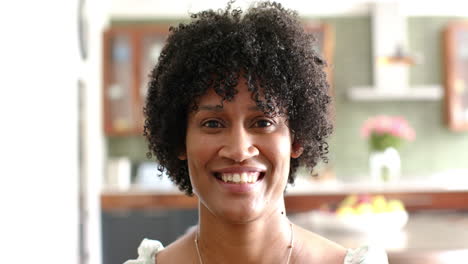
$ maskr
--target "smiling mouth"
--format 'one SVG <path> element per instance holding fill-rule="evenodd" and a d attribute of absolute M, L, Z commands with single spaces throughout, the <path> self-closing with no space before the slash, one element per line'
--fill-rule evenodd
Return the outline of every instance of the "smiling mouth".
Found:
<path fill-rule="evenodd" d="M 223 173 L 215 172 L 214 175 L 217 179 L 226 183 L 241 184 L 251 184 L 256 182 L 260 180 L 265 176 L 265 172 L 252 172 L 230 173 Z"/>

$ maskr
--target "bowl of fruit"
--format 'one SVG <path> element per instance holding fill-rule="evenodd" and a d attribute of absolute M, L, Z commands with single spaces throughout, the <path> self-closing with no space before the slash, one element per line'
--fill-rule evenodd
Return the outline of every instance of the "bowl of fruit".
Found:
<path fill-rule="evenodd" d="M 337 204 L 325 204 L 318 210 L 312 212 L 310 216 L 310 220 L 315 227 L 322 229 L 329 229 L 342 231 L 361 232 L 369 232 L 392 231 L 401 230 L 406 224 L 408 220 L 408 214 L 402 202 L 396 199 L 387 200 L 383 195 L 374 195 L 361 194 L 357 195 L 350 195 Z"/>

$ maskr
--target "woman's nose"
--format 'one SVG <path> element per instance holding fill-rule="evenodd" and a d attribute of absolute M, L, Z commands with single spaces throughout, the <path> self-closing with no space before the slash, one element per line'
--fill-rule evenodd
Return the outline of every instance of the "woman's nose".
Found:
<path fill-rule="evenodd" d="M 219 155 L 224 158 L 230 159 L 234 161 L 239 163 L 259 155 L 259 151 L 254 142 L 254 136 L 250 134 L 243 128 L 232 129 L 231 133 L 228 133 L 224 142 L 219 152 Z"/>

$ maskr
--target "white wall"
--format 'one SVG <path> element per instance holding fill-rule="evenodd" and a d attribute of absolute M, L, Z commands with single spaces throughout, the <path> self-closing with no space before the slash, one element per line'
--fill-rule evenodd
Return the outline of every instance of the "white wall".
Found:
<path fill-rule="evenodd" d="M 86 188 L 84 191 L 86 198 L 84 206 L 86 211 L 86 224 L 85 229 L 86 235 L 84 243 L 87 254 L 86 264 L 98 264 L 102 263 L 102 252 L 100 193 L 101 193 L 104 176 L 104 166 L 106 154 L 105 149 L 105 143 L 103 129 L 102 102 L 102 34 L 103 30 L 107 25 L 109 20 L 108 15 L 110 8 L 110 0 L 86 1 L 85 11 L 88 22 L 88 58 L 81 64 L 80 71 L 80 76 L 86 82 L 85 113 L 86 125 L 84 129 L 84 138 L 83 147 L 85 151 L 85 165 L 84 177 L 86 177 Z"/>
<path fill-rule="evenodd" d="M 43 0 L 39 1 L 17 0 L 2 2 L 0 10 L 0 214 L 0 263 L 78 263 L 77 124 L 77 69 L 79 61 L 76 31 L 76 0 L 68 1 Z"/>

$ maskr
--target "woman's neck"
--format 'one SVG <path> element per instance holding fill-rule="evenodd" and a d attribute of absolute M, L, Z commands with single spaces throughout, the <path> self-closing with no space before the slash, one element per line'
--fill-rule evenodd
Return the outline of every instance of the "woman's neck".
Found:
<path fill-rule="evenodd" d="M 286 215 L 284 208 L 284 202 L 275 210 L 246 223 L 233 223 L 212 214 L 207 208 L 200 204 L 199 208 L 199 219 L 198 240 L 199 250 L 204 264 L 217 263 L 286 263 L 292 232 L 291 225 Z"/>

